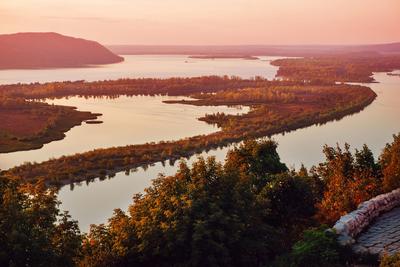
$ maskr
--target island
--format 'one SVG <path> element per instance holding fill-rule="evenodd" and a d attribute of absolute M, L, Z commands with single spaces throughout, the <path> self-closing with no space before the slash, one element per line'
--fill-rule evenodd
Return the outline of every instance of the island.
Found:
<path fill-rule="evenodd" d="M 100 114 L 78 111 L 74 107 L 50 105 L 46 103 L 34 101 L 27 101 L 23 99 L 3 98 L 0 97 L 0 153 L 37 149 L 42 147 L 43 145 L 52 141 L 64 139 L 65 135 L 64 133 L 68 131 L 73 127 L 79 125 L 84 121 L 97 119 Z"/>
<path fill-rule="evenodd" d="M 70 37 L 55 33 L 18 33 L 16 34 L 6 34 L 0 35 L 0 69 L 30 69 L 53 68 L 76 67 L 82 67 L 86 66 L 108 64 L 122 62 L 124 58 L 115 54 L 97 42 L 83 39 Z"/>
<path fill-rule="evenodd" d="M 47 184 L 62 185 L 82 181 L 89 182 L 98 177 L 112 176 L 116 173 L 167 161 L 173 162 L 183 157 L 188 157 L 201 152 L 249 139 L 262 137 L 291 131 L 316 124 L 321 124 L 359 112 L 375 100 L 377 95 L 369 87 L 343 83 L 352 81 L 363 82 L 372 82 L 372 72 L 379 71 L 388 72 L 400 68 L 400 57 L 371 54 L 357 54 L 332 56 L 274 60 L 273 64 L 280 66 L 278 73 L 282 79 L 270 80 L 259 77 L 244 79 L 238 77 L 216 76 L 158 79 L 154 78 L 124 79 L 89 82 L 85 81 L 6 85 L 0 86 L 0 96 L 30 101 L 73 96 L 92 97 L 111 97 L 141 95 L 153 95 L 190 96 L 192 100 L 178 100 L 165 102 L 195 105 L 238 105 L 251 107 L 249 113 L 238 115 L 228 115 L 223 113 L 205 114 L 199 120 L 219 126 L 219 131 L 206 135 L 199 135 L 177 140 L 100 149 L 49 160 L 41 163 L 27 163 L 5 171 L 5 175 L 20 178 L 25 181 L 31 182 L 45 177 Z"/>
<path fill-rule="evenodd" d="M 259 58 L 255 56 L 247 55 L 243 55 L 237 54 L 239 55 L 231 54 L 233 55 L 225 54 L 213 54 L 211 55 L 195 55 L 189 56 L 189 58 L 196 59 L 237 59 L 254 60 L 258 60 Z"/>
<path fill-rule="evenodd" d="M 16 85 L 0 87 L 0 94 L 28 99 L 58 97 L 73 95 L 81 95 L 87 97 L 101 96 L 116 97 L 120 95 L 134 95 L 143 94 L 143 90 L 155 94 L 175 94 L 191 96 L 193 100 L 178 101 L 178 103 L 196 105 L 239 105 L 251 107 L 248 113 L 240 115 L 227 115 L 223 113 L 205 114 L 200 120 L 220 126 L 220 131 L 206 135 L 199 135 L 174 141 L 167 141 L 100 149 L 49 160 L 41 163 L 27 163 L 3 172 L 7 176 L 17 177 L 29 183 L 44 177 L 49 185 L 59 186 L 81 181 L 89 182 L 98 177 L 112 176 L 116 173 L 150 165 L 157 162 L 173 161 L 207 150 L 225 146 L 243 140 L 287 132 L 312 125 L 325 123 L 360 111 L 375 99 L 376 95 L 370 88 L 358 85 L 338 84 L 326 82 L 316 84 L 304 81 L 270 81 L 262 78 L 248 79 L 221 77 L 200 77 L 196 78 L 144 79 L 126 79 L 117 81 L 89 82 L 71 82 L 27 85 L 23 87 Z"/>

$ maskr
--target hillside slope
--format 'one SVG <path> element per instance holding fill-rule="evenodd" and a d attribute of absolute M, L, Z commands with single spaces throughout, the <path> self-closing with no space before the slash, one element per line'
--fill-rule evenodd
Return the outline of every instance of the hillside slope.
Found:
<path fill-rule="evenodd" d="M 21 69 L 46 68 L 69 67 L 76 67 L 88 65 L 105 64 L 115 63 L 123 61 L 122 57 L 116 55 L 103 46 L 96 42 L 82 39 L 65 36 L 55 33 L 18 33 L 16 34 L 10 34 L 0 35 L 0 69 Z"/>

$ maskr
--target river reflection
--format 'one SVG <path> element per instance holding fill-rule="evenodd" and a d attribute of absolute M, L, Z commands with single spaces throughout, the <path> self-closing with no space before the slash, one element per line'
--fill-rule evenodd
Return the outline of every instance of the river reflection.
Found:
<path fill-rule="evenodd" d="M 400 107 L 399 103 L 400 91 L 400 78 L 395 76 L 389 76 L 384 73 L 376 73 L 374 76 L 378 83 L 368 85 L 378 94 L 378 98 L 369 106 L 361 112 L 344 118 L 339 121 L 335 121 L 319 126 L 313 126 L 291 132 L 284 135 L 276 135 L 272 137 L 279 143 L 278 151 L 283 161 L 290 167 L 298 168 L 302 162 L 308 167 L 317 164 L 323 160 L 322 145 L 327 144 L 333 146 L 338 142 L 343 145 L 346 141 L 354 148 L 358 148 L 367 143 L 375 155 L 379 155 L 386 143 L 391 141 L 393 134 L 400 132 Z M 85 183 L 77 185 L 72 192 L 69 186 L 63 187 L 59 194 L 59 198 L 63 203 L 61 207 L 64 210 L 69 210 L 74 218 L 78 220 L 82 230 L 87 231 L 91 223 L 97 224 L 106 222 L 106 219 L 110 217 L 114 208 L 121 208 L 125 211 L 132 202 L 133 194 L 142 192 L 160 172 L 169 175 L 176 173 L 178 162 L 174 166 L 164 165 L 157 163 L 146 170 L 140 169 L 126 176 L 125 173 L 118 173 L 115 178 L 99 182 L 99 181 L 86 185 Z M 215 156 L 219 160 L 224 160 L 228 147 L 201 154 L 205 156 Z M 199 155 L 189 158 L 189 163 L 193 162 Z"/>
<path fill-rule="evenodd" d="M 105 124 L 95 124 L 78 126 L 71 129 L 63 140 L 52 142 L 37 150 L 0 154 L 0 169 L 6 169 L 27 162 L 39 162 L 55 157 L 83 152 L 94 149 L 165 140 L 175 140 L 185 137 L 214 132 L 218 129 L 196 119 L 208 113 L 221 112 L 232 114 L 247 112 L 248 108 L 241 109 L 222 107 L 199 107 L 176 104 L 162 104 L 162 100 L 172 100 L 177 98 L 165 97 L 139 97 L 122 97 L 115 99 L 87 99 L 75 97 L 54 100 L 49 102 L 54 104 L 74 106 L 83 111 L 88 111 L 105 114 L 100 118 Z M 271 65 L 270 61 L 279 58 L 262 56 L 257 60 L 229 59 L 191 59 L 184 55 L 127 55 L 124 62 L 120 63 L 90 68 L 71 68 L 28 70 L 0 70 L 0 84 L 6 84 L 78 80 L 94 81 L 108 79 L 148 77 L 158 78 L 177 77 L 190 77 L 206 75 L 233 75 L 245 78 L 260 76 L 270 79 L 274 79 L 278 68 Z"/>
<path fill-rule="evenodd" d="M 84 152 L 98 148 L 104 148 L 134 144 L 143 144 L 147 142 L 158 142 L 164 140 L 178 140 L 182 138 L 203 134 L 207 134 L 218 131 L 217 127 L 198 120 L 198 118 L 210 113 L 223 112 L 227 114 L 240 114 L 249 112 L 249 107 L 205 106 L 197 106 L 177 104 L 166 104 L 161 101 L 168 100 L 185 99 L 185 97 L 155 96 L 136 96 L 130 97 L 123 96 L 116 98 L 90 98 L 74 97 L 51 100 L 46 102 L 58 105 L 75 106 L 80 110 L 104 114 L 98 119 L 104 122 L 100 124 L 88 124 L 84 123 L 80 126 L 73 127 L 66 135 L 64 139 L 46 144 L 40 149 L 0 154 L 0 169 L 6 169 L 27 162 L 41 162 L 50 158 Z"/>

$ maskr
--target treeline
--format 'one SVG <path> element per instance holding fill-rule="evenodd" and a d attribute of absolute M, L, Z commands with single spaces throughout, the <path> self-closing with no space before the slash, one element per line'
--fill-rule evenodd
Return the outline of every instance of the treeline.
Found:
<path fill-rule="evenodd" d="M 245 88 L 230 90 L 225 90 L 212 93 L 203 93 L 190 95 L 191 97 L 198 100 L 167 100 L 163 103 L 176 103 L 198 105 L 209 105 L 213 106 L 220 105 L 250 105 L 272 103 L 285 103 L 297 101 L 296 94 L 298 94 L 301 89 L 307 90 L 304 85 L 302 86 L 289 86 L 275 85 L 277 86 L 272 86 L 256 88 Z"/>
<path fill-rule="evenodd" d="M 367 98 L 376 94 L 369 88 L 364 86 L 360 86 L 343 84 L 315 85 L 311 85 L 307 83 L 300 83 L 296 85 L 288 85 L 276 81 L 274 85 L 256 88 L 243 88 L 230 90 L 226 90 L 210 93 L 201 93 L 189 95 L 195 100 L 167 100 L 163 103 L 177 103 L 197 105 L 208 105 L 212 106 L 223 105 L 245 105 L 250 106 L 260 104 L 287 104 L 291 103 L 296 104 L 311 104 L 324 106 L 329 102 L 348 102 L 356 97 L 355 102 L 360 98 Z M 332 106 L 332 103 L 327 104 Z"/>
<path fill-rule="evenodd" d="M 51 184 L 60 185 L 82 181 L 90 181 L 97 177 L 111 176 L 120 171 L 128 171 L 135 168 L 169 160 L 174 161 L 182 157 L 188 157 L 202 151 L 224 146 L 247 139 L 261 137 L 289 131 L 319 123 L 324 123 L 360 111 L 374 100 L 377 95 L 367 87 L 347 85 L 331 85 L 333 86 L 291 88 L 289 92 L 300 95 L 297 102 L 293 103 L 251 104 L 246 101 L 242 104 L 251 105 L 252 109 L 249 113 L 241 115 L 227 115 L 223 114 L 209 115 L 200 119 L 210 123 L 214 123 L 221 127 L 221 131 L 207 135 L 201 135 L 173 141 L 99 149 L 79 154 L 53 159 L 40 163 L 26 163 L 8 170 L 7 174 L 29 181 L 34 181 L 44 177 Z M 251 89 L 243 92 L 252 93 Z"/>
<path fill-rule="evenodd" d="M 74 96 L 84 96 L 88 97 L 99 96 L 105 96 L 114 97 L 122 95 L 157 95 L 186 96 L 198 93 L 206 93 L 243 88 L 255 88 L 276 85 L 298 85 L 307 83 L 295 81 L 270 81 L 261 77 L 255 77 L 252 79 L 244 79 L 234 76 L 202 76 L 204 77 L 182 78 L 169 78 L 165 79 L 151 78 L 125 79 L 99 81 L 95 82 L 76 81 L 72 82 L 68 81 L 64 82 L 39 83 L 6 85 L 0 85 L 0 95 L 3 95 L 15 98 L 36 99 L 52 98 Z"/>
<path fill-rule="evenodd" d="M 381 193 L 397 188 L 400 184 L 400 134 L 394 136 L 393 142 L 385 147 L 377 162 L 367 146 L 352 154 L 347 143 L 344 148 L 324 147 L 326 161 L 309 170 L 303 167 L 298 171 L 290 170 L 280 160 L 275 142 L 266 139 L 258 141 L 249 140 L 228 152 L 224 165 L 213 158 L 199 159 L 190 167 L 183 161 L 175 175 L 167 177 L 160 175 L 144 193 L 135 195 L 127 213 L 117 208 L 107 224 L 92 225 L 89 233 L 82 235 L 74 221 L 66 214 L 58 210 L 54 191 L 45 188 L 41 181 L 36 185 L 20 185 L 13 179 L 0 177 L 0 265 L 5 266 L 235 266 L 317 267 L 322 266 L 344 266 L 358 262 L 360 258 L 337 244 L 335 232 L 327 231 L 323 223 L 331 224 L 333 219 L 349 211 L 360 202 Z M 384 259 L 383 265 L 397 260 Z"/>
<path fill-rule="evenodd" d="M 362 54 L 355 53 L 357 54 L 347 54 L 331 56 L 322 56 L 301 58 L 281 59 L 275 60 L 271 62 L 272 65 L 279 66 L 277 76 L 287 79 L 304 81 L 304 80 L 317 82 L 320 81 L 343 82 L 372 82 L 375 80 L 372 78 L 373 72 L 389 72 L 400 68 L 400 56 L 396 55 Z"/>

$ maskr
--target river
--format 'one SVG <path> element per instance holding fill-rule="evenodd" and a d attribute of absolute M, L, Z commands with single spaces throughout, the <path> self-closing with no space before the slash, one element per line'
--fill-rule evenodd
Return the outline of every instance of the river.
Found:
<path fill-rule="evenodd" d="M 74 105 L 79 109 L 103 113 L 102 119 L 105 124 L 93 125 L 85 124 L 71 129 L 64 140 L 53 142 L 38 150 L 0 154 L 0 168 L 10 167 L 25 161 L 40 161 L 53 157 L 81 152 L 98 147 L 105 147 L 164 140 L 176 140 L 182 137 L 211 132 L 217 129 L 195 119 L 207 113 L 222 111 L 232 113 L 248 112 L 245 108 L 225 107 L 203 107 L 163 104 L 161 101 L 170 97 L 122 97 L 115 99 L 86 99 L 75 97 L 67 99 L 49 100 L 57 104 Z M 361 112 L 323 125 L 317 125 L 272 137 L 279 143 L 278 151 L 283 161 L 290 167 L 298 168 L 302 162 L 308 167 L 323 161 L 322 146 L 348 143 L 354 148 L 360 148 L 365 142 L 377 156 L 385 145 L 392 140 L 392 135 L 400 131 L 400 76 L 389 76 L 384 73 L 375 73 L 374 78 L 379 82 L 368 85 L 378 94 L 378 98 Z M 247 78 L 258 75 L 272 79 L 277 69 L 267 63 L 271 58 L 265 57 L 259 60 L 225 59 L 208 60 L 200 59 L 194 60 L 181 56 L 127 56 L 125 63 L 97 68 L 45 70 L 19 71 L 0 71 L 0 83 L 31 82 L 35 81 L 88 80 L 111 79 L 126 77 L 146 77 L 197 76 L 210 74 L 223 75 L 235 75 Z M 132 202 L 132 195 L 143 191 L 159 173 L 170 175 L 175 173 L 177 166 L 163 165 L 158 163 L 145 170 L 141 168 L 129 174 L 119 173 L 113 178 L 88 184 L 83 183 L 75 185 L 72 191 L 68 185 L 58 192 L 62 210 L 69 210 L 73 218 L 78 220 L 82 231 L 88 231 L 90 224 L 104 223 L 112 214 L 114 208 L 126 209 Z M 228 148 L 201 154 L 205 156 L 216 156 L 218 160 L 223 160 Z M 187 161 L 192 162 L 198 157 L 193 156 Z"/>

